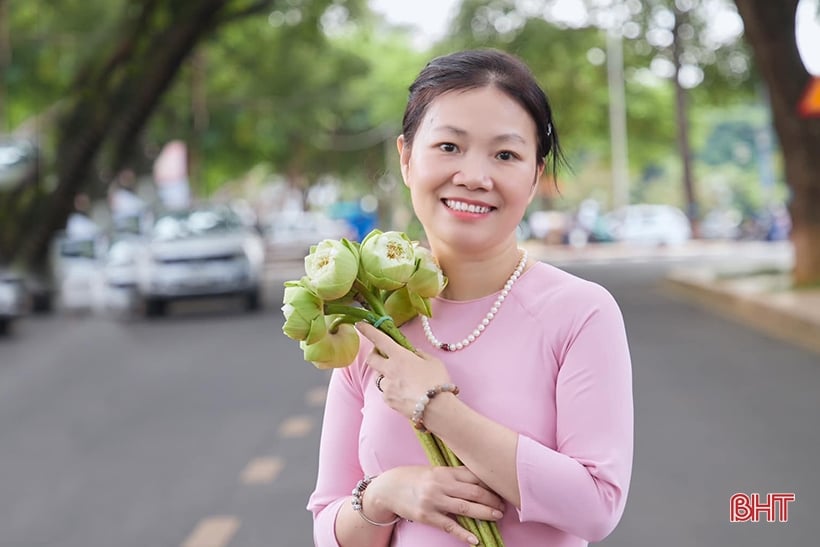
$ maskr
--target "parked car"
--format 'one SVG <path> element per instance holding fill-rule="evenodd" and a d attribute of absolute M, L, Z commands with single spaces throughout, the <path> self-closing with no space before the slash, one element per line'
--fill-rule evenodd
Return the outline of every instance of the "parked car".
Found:
<path fill-rule="evenodd" d="M 656 204 L 636 204 L 620 208 L 605 215 L 604 219 L 608 232 L 614 241 L 639 244 L 658 245 L 680 245 L 692 238 L 691 226 L 688 217 L 679 209 L 673 206 Z"/>
<path fill-rule="evenodd" d="M 169 302 L 181 299 L 230 295 L 243 297 L 246 310 L 259 309 L 264 263 L 264 242 L 259 234 L 244 226 L 239 217 L 227 207 L 209 207 L 190 210 L 170 212 L 158 216 L 150 233 L 149 240 L 137 254 L 137 291 L 145 307 L 146 316 L 164 315 Z"/>
<path fill-rule="evenodd" d="M 26 293 L 23 279 L 17 275 L 7 270 L 0 270 L 0 335 L 4 335 L 9 331 L 14 320 L 20 317 L 26 313 Z"/>
<path fill-rule="evenodd" d="M 0 191 L 15 188 L 25 180 L 35 174 L 38 160 L 38 150 L 35 143 L 26 139 L 0 135 Z"/>
<path fill-rule="evenodd" d="M 742 232 L 741 227 L 742 219 L 742 213 L 735 209 L 715 209 L 706 214 L 700 224 L 700 236 L 705 239 L 727 239 L 732 240 L 741 238 Z"/>
<path fill-rule="evenodd" d="M 101 236 L 90 233 L 77 237 L 62 233 L 56 236 L 53 242 L 53 262 L 56 304 L 57 309 L 64 312 L 88 312 L 100 310 L 101 302 L 101 267 L 105 244 Z"/>
<path fill-rule="evenodd" d="M 350 239 L 355 238 L 355 232 L 348 223 L 340 219 L 332 219 L 322 213 L 312 212 L 291 211 L 277 213 L 268 217 L 264 232 L 269 259 L 275 261 L 299 260 L 305 257 L 309 252 L 310 247 L 325 239 L 339 239 L 343 237 Z"/>
<path fill-rule="evenodd" d="M 137 262 L 141 252 L 145 251 L 146 241 L 143 237 L 122 235 L 113 241 L 106 253 L 102 266 L 103 292 L 103 306 L 105 310 L 130 313 L 136 310 L 139 303 Z"/>

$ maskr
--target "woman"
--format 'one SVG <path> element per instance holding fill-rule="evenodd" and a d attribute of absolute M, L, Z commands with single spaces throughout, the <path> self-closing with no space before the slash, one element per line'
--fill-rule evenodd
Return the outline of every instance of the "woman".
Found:
<path fill-rule="evenodd" d="M 432 301 L 432 318 L 416 318 L 401 329 L 420 354 L 407 351 L 369 324 L 356 325 L 364 339 L 358 359 L 348 368 L 334 370 L 329 389 L 322 435 L 318 481 L 307 508 L 314 513 L 314 538 L 318 546 L 449 546 L 478 543 L 475 537 L 456 523 L 455 514 L 497 521 L 506 546 L 581 546 L 609 535 L 623 514 L 631 473 L 633 432 L 631 366 L 624 326 L 618 306 L 605 289 L 530 258 L 517 246 L 516 231 L 548 160 L 554 172 L 560 149 L 548 101 L 527 67 L 515 57 L 492 49 L 457 53 L 432 60 L 413 83 L 398 143 L 402 175 L 432 250 L 449 280 L 444 292 Z M 458 468 L 430 467 L 407 419 L 441 437 L 465 465 Z M 435 397 L 423 397 L 434 388 Z"/>

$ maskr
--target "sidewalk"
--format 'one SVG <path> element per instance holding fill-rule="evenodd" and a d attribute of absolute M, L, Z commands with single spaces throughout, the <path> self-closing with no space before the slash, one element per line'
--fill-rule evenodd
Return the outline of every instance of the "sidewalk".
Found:
<path fill-rule="evenodd" d="M 664 283 L 671 293 L 680 295 L 722 315 L 772 335 L 820 353 L 820 288 L 796 290 L 790 288 L 790 276 L 786 273 L 770 273 L 738 272 L 731 275 L 724 275 L 717 271 L 705 269 L 672 272 Z"/>
<path fill-rule="evenodd" d="M 534 241 L 524 243 L 534 257 L 555 264 L 616 263 L 691 258 L 732 257 L 731 265 L 703 265 L 671 269 L 662 286 L 668 293 L 691 301 L 725 317 L 742 323 L 771 335 L 820 353 L 820 288 L 795 290 L 790 287 L 790 268 L 793 260 L 791 247 L 788 243 L 778 244 L 755 242 L 716 242 L 694 241 L 687 245 L 676 248 L 639 248 L 614 245 L 593 245 L 580 249 L 563 246 L 546 246 Z"/>

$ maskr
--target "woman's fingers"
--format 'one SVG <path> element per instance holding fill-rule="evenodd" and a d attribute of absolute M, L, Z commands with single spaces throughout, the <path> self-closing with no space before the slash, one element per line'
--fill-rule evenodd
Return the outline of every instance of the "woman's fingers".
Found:
<path fill-rule="evenodd" d="M 438 468 L 450 470 L 455 481 L 451 483 L 447 491 L 450 496 L 472 501 L 492 507 L 502 511 L 505 509 L 505 501 L 495 493 L 465 466 L 452 468 Z"/>
<path fill-rule="evenodd" d="M 505 509 L 505 503 L 503 499 L 483 486 L 467 483 L 457 483 L 448 486 L 445 492 L 448 496 L 466 502 L 471 502 L 482 507 L 486 507 L 488 511 L 496 511 L 503 512 Z M 491 519 L 483 515 L 479 517 L 485 520 L 493 520 L 501 517 L 501 514 Z M 458 515 L 463 513 L 456 511 Z"/>
<path fill-rule="evenodd" d="M 441 529 L 447 533 L 466 543 L 473 545 L 478 545 L 478 539 L 469 531 L 459 525 L 454 519 L 442 514 L 437 514 L 431 520 L 430 524 Z"/>
<path fill-rule="evenodd" d="M 503 514 L 499 509 L 482 504 L 468 501 L 464 499 L 454 498 L 450 498 L 441 509 L 447 513 L 456 516 L 462 516 L 491 521 L 502 519 Z"/>

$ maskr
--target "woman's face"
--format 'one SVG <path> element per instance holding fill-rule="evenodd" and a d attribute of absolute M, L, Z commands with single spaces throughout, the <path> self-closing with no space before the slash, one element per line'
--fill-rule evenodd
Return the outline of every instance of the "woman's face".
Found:
<path fill-rule="evenodd" d="M 449 92 L 439 96 L 431 102 L 416 132 L 411 149 L 400 136 L 398 142 L 403 179 L 410 190 L 414 209 L 433 247 L 446 246 L 464 252 L 490 252 L 515 243 L 515 230 L 534 195 L 536 182 L 543 169 L 536 155 L 536 126 L 529 114 L 514 100 L 493 86 Z"/>

